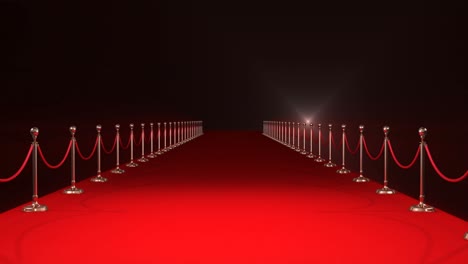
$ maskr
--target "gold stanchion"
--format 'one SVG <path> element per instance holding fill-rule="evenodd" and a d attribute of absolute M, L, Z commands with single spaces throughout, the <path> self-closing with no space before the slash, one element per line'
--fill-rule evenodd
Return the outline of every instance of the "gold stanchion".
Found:
<path fill-rule="evenodd" d="M 364 126 L 362 125 L 359 126 L 360 134 L 359 141 L 360 147 L 359 145 L 360 155 L 360 175 L 352 180 L 355 182 L 369 182 L 369 179 L 363 176 L 363 136 Z"/>
<path fill-rule="evenodd" d="M 376 193 L 379 194 L 393 194 L 397 193 L 392 189 L 387 186 L 388 182 L 387 173 L 387 158 L 388 138 L 389 128 L 388 126 L 384 126 L 383 128 L 384 136 L 384 161 L 384 184 L 383 188 L 376 190 Z"/>
<path fill-rule="evenodd" d="M 424 157 L 425 146 L 426 144 L 424 140 L 424 139 L 427 133 L 427 129 L 422 127 L 418 131 L 421 139 L 420 146 L 420 188 L 419 203 L 410 207 L 410 211 L 415 212 L 433 212 L 435 211 L 434 207 L 428 205 L 424 203 L 425 196 L 424 189 L 424 164 L 425 166 Z"/>
<path fill-rule="evenodd" d="M 107 178 L 101 176 L 101 140 L 102 142 L 101 131 L 102 127 L 101 125 L 97 125 L 96 127 L 97 133 L 97 176 L 90 179 L 90 181 L 95 182 L 106 182 L 107 180 Z"/>
<path fill-rule="evenodd" d="M 295 122 L 292 122 L 292 145 L 290 147 L 291 149 L 295 149 Z"/>
<path fill-rule="evenodd" d="M 116 168 L 111 171 L 111 173 L 118 174 L 122 174 L 126 171 L 120 168 L 119 167 L 120 163 L 119 165 L 120 154 L 119 156 L 120 148 L 120 132 L 119 134 L 120 125 L 118 124 L 115 125 L 116 133 Z"/>
<path fill-rule="evenodd" d="M 172 122 L 169 122 L 169 144 L 168 148 L 170 151 L 173 147 L 172 142 Z"/>
<path fill-rule="evenodd" d="M 157 123 L 158 127 L 158 152 L 157 150 L 156 154 L 159 155 L 163 154 L 163 151 L 161 151 L 161 134 L 160 127 L 161 123 L 159 122 Z"/>
<path fill-rule="evenodd" d="M 345 124 L 342 124 L 342 160 L 342 168 L 338 170 L 337 169 L 337 173 L 342 174 L 346 174 L 350 173 L 350 170 L 346 169 L 345 166 L 345 152 L 346 144 L 345 139 L 346 141 L 346 136 L 345 132 L 346 126 Z"/>
<path fill-rule="evenodd" d="M 316 156 L 317 155 L 313 154 L 313 125 L 314 124 L 310 123 L 310 151 L 308 156 L 306 157 L 311 158 L 316 158 Z"/>
<path fill-rule="evenodd" d="M 313 161 L 318 162 L 323 162 L 326 160 L 321 157 L 321 137 L 322 139 L 321 132 L 321 124 L 318 124 L 318 138 L 319 136 L 318 143 L 318 155 L 316 159 Z"/>
<path fill-rule="evenodd" d="M 134 162 L 133 148 L 134 142 L 134 135 L 133 128 L 134 130 L 134 125 L 133 123 L 129 125 L 130 127 L 130 162 L 125 165 L 128 167 L 137 167 L 138 165 L 138 164 Z"/>
<path fill-rule="evenodd" d="M 306 148 L 306 123 L 303 123 L 303 146 L 301 154 L 304 155 L 308 154 L 307 153 Z"/>
<path fill-rule="evenodd" d="M 76 137 L 75 139 L 76 127 L 72 125 L 69 129 L 72 137 L 71 140 L 72 140 L 71 153 L 71 187 L 67 189 L 64 190 L 63 193 L 68 194 L 79 194 L 83 193 L 83 189 L 77 188 L 75 185 L 76 181 L 75 176 L 75 153 Z"/>
<path fill-rule="evenodd" d="M 32 204 L 23 208 L 24 213 L 25 212 L 44 212 L 48 210 L 48 207 L 45 205 L 40 205 L 38 202 L 38 184 L 37 175 L 38 177 L 37 170 L 37 160 L 38 146 L 37 137 L 39 133 L 39 129 L 35 127 L 33 127 L 30 131 L 31 134 L 33 139 L 32 146 L 33 144 L 32 163 L 32 169 L 33 187 Z"/>
<path fill-rule="evenodd" d="M 156 157 L 156 153 L 155 155 L 153 148 L 154 134 L 154 129 L 153 131 L 154 124 L 152 123 L 150 123 L 150 153 L 146 156 L 149 158 L 154 158 Z"/>
<path fill-rule="evenodd" d="M 295 151 L 299 152 L 301 151 L 300 146 L 300 122 L 298 122 L 297 125 L 297 147 L 295 147 Z"/>
<path fill-rule="evenodd" d="M 168 150 L 166 142 L 167 140 L 167 130 L 166 132 L 167 128 L 166 130 L 167 126 L 167 123 L 165 122 L 163 123 L 164 127 L 164 141 L 163 150 L 161 151 L 165 152 L 169 151 Z"/>
<path fill-rule="evenodd" d="M 137 160 L 140 162 L 146 162 L 150 161 L 145 157 L 145 152 L 144 148 L 145 144 L 145 129 L 144 131 L 145 124 L 143 123 L 141 123 L 141 131 L 142 129 L 141 136 L 141 144 L 142 148 L 141 151 L 141 155 L 140 159 Z"/>
<path fill-rule="evenodd" d="M 335 167 L 336 165 L 336 164 L 332 162 L 332 124 L 327 125 L 329 126 L 329 160 L 326 164 L 323 165 L 326 167 Z"/>

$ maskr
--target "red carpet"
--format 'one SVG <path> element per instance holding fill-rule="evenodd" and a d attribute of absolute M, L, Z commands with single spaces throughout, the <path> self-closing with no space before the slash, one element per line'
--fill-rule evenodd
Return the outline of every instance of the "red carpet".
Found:
<path fill-rule="evenodd" d="M 49 206 L 49 211 L 42 213 L 22 213 L 22 206 L 0 214 L 0 263 L 166 263 L 237 264 L 260 263 L 270 264 L 321 263 L 468 263 L 468 242 L 462 238 L 468 228 L 466 222 L 437 209 L 436 213 L 413 213 L 407 209 L 418 201 L 400 193 L 389 196 L 376 195 L 374 191 L 382 186 L 377 183 L 355 183 L 351 180 L 356 174 L 340 175 L 335 173 L 336 168 L 326 168 L 256 132 L 209 132 L 135 168 L 122 167 L 128 172 L 121 175 L 106 173 L 102 175 L 110 180 L 106 183 L 93 183 L 88 180 L 76 183 L 86 191 L 80 195 L 66 195 L 59 191 L 39 198 L 39 203 Z"/>

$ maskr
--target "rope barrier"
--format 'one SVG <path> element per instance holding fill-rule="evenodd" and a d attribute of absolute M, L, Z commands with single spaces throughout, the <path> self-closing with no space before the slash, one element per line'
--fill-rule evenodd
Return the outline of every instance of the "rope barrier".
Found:
<path fill-rule="evenodd" d="M 383 153 L 384 148 L 385 144 L 385 140 L 382 144 L 382 146 L 379 152 L 375 157 L 371 155 L 368 149 L 367 144 L 364 136 L 363 138 L 363 142 L 364 148 L 368 156 L 371 160 L 376 160 L 380 158 L 380 157 Z"/>
<path fill-rule="evenodd" d="M 117 135 L 114 139 L 114 141 L 113 145 L 109 151 L 107 150 L 106 150 L 104 142 L 101 139 L 101 145 L 104 152 L 105 153 L 107 154 L 111 154 L 113 151 L 116 145 L 117 141 Z"/>
<path fill-rule="evenodd" d="M 336 143 L 332 132 L 331 135 L 331 142 L 333 146 L 335 149 L 339 149 L 339 147 Z"/>
<path fill-rule="evenodd" d="M 463 180 L 468 177 L 468 170 L 460 177 L 455 179 L 449 178 L 442 173 L 436 165 L 429 150 L 429 148 L 427 144 L 425 145 L 425 149 L 427 153 L 427 155 L 434 169 L 440 177 L 449 182 L 454 183 L 459 182 Z"/>
<path fill-rule="evenodd" d="M 398 166 L 403 169 L 408 169 L 414 165 L 415 163 L 416 162 L 421 150 L 420 150 L 419 146 L 413 159 L 410 163 L 411 164 L 406 165 L 402 165 L 397 159 L 394 153 L 390 140 L 388 140 L 388 146 L 393 159 Z"/>
<path fill-rule="evenodd" d="M 125 147 L 122 141 L 122 139 L 123 138 L 119 137 L 120 144 L 122 149 L 125 150 L 129 148 L 131 142 L 131 138 L 130 136 L 127 144 Z"/>
<path fill-rule="evenodd" d="M 7 182 L 8 182 L 14 179 L 20 175 L 20 174 L 24 169 L 32 153 L 33 148 L 33 144 L 32 143 L 29 149 L 25 159 L 23 163 L 17 172 L 10 177 L 9 178 L 1 179 L 0 178 L 0 183 Z"/>
<path fill-rule="evenodd" d="M 144 133 L 140 133 L 140 136 L 138 142 L 135 142 L 135 146 L 139 146 L 142 142 L 142 139 L 144 135 L 142 134 Z"/>
<path fill-rule="evenodd" d="M 38 151 L 41 158 L 48 168 L 55 169 L 60 167 L 64 163 L 70 152 L 73 141 L 71 139 L 69 142 L 68 148 L 65 155 L 61 161 L 56 165 L 52 165 L 49 163 L 47 161 L 44 156 L 41 148 L 39 144 L 38 146 Z"/>
<path fill-rule="evenodd" d="M 76 144 L 76 150 L 78 154 L 83 160 L 87 160 L 91 159 L 91 158 L 94 154 L 97 148 L 98 144 L 98 139 L 97 137 L 92 151 L 91 150 L 91 154 L 87 156 L 84 156 L 81 152 L 78 145 L 78 142 L 74 143 Z"/>
<path fill-rule="evenodd" d="M 353 155 L 355 155 L 359 149 L 360 143 L 359 145 L 359 140 L 357 145 L 355 149 L 356 150 L 351 150 L 351 148 L 350 148 L 347 136 L 345 134 L 345 140 L 346 146 L 349 152 Z"/>

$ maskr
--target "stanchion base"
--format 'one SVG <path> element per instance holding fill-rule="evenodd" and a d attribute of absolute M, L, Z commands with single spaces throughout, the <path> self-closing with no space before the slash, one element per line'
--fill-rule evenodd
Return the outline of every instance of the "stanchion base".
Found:
<path fill-rule="evenodd" d="M 300 152 L 302 150 L 300 148 L 296 148 L 295 151 Z"/>
<path fill-rule="evenodd" d="M 158 155 L 162 155 L 163 153 L 163 151 L 159 151 L 155 153 Z"/>
<path fill-rule="evenodd" d="M 26 205 L 23 209 L 24 212 L 44 212 L 48 210 L 48 207 L 45 205 L 41 205 L 37 202 L 33 202 L 31 205 L 27 206 Z"/>
<path fill-rule="evenodd" d="M 295 147 L 296 146 L 293 145 L 289 146 L 291 149 L 295 150 Z"/>
<path fill-rule="evenodd" d="M 419 204 L 411 206 L 410 209 L 410 211 L 415 212 L 435 212 L 435 211 L 434 207 L 427 205 L 421 202 Z"/>
<path fill-rule="evenodd" d="M 311 153 L 305 157 L 310 158 L 316 158 L 316 155 L 315 155 Z"/>
<path fill-rule="evenodd" d="M 353 179 L 354 182 L 369 182 L 369 178 L 363 177 L 365 176 L 360 175 L 360 176 Z"/>
<path fill-rule="evenodd" d="M 394 194 L 396 193 L 395 190 L 389 188 L 385 186 L 385 187 L 382 188 L 377 190 L 376 191 L 377 194 L 383 194 L 381 195 L 390 194 Z"/>
<path fill-rule="evenodd" d="M 125 165 L 128 167 L 137 167 L 138 165 L 138 164 L 132 161 L 129 163 Z"/>
<path fill-rule="evenodd" d="M 150 158 L 155 158 L 156 156 L 156 154 L 152 153 L 149 154 L 145 157 Z"/>
<path fill-rule="evenodd" d="M 338 174 L 346 174 L 350 173 L 350 170 L 349 170 L 344 167 L 338 170 L 337 171 Z"/>
<path fill-rule="evenodd" d="M 111 173 L 116 174 L 122 174 L 126 171 L 118 167 L 116 168 L 115 169 L 111 171 Z"/>
<path fill-rule="evenodd" d="M 326 167 L 336 167 L 336 164 L 335 164 L 330 161 L 327 163 L 323 165 Z"/>
<path fill-rule="evenodd" d="M 142 157 L 141 158 L 137 160 L 140 162 L 147 162 L 150 160 L 146 159 L 148 158 Z"/>
<path fill-rule="evenodd" d="M 306 155 L 307 153 L 304 149 L 301 153 L 302 155 Z"/>
<path fill-rule="evenodd" d="M 468 240 L 468 231 L 466 234 L 465 232 L 464 239 L 467 240 Z"/>
<path fill-rule="evenodd" d="M 63 193 L 66 194 L 81 194 L 83 193 L 83 189 L 76 188 L 76 186 L 73 186 L 69 188 L 64 190 Z"/>
<path fill-rule="evenodd" d="M 90 179 L 91 182 L 107 182 L 108 179 L 103 177 L 99 175 Z"/>
<path fill-rule="evenodd" d="M 325 159 L 324 159 L 319 156 L 319 157 L 314 160 L 316 162 L 325 162 Z"/>

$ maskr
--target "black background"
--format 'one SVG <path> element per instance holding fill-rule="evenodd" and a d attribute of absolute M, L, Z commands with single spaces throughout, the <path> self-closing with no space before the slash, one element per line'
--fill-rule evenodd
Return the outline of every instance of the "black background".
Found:
<path fill-rule="evenodd" d="M 110 130 L 115 123 L 122 124 L 171 120 L 203 120 L 207 130 L 232 129 L 247 130 L 261 130 L 262 120 L 283 120 L 346 124 L 352 129 L 363 123 L 380 141 L 382 126 L 389 125 L 398 153 L 408 153 L 404 160 L 409 160 L 419 139 L 417 132 L 422 125 L 428 129 L 428 141 L 444 172 L 454 178 L 464 173 L 467 168 L 466 81 L 466 19 L 462 2 L 428 1 L 383 2 L 379 1 L 183 1 L 24 1 L 2 0 L 0 10 L 1 128 L 1 150 L 4 162 L 0 165 L 2 178 L 11 175 L 17 168 L 30 141 L 29 129 L 34 126 L 40 127 L 43 145 L 49 140 L 66 145 L 68 126 L 77 125 L 80 135 L 94 135 L 94 126 L 99 123 Z M 466 218 L 468 212 L 462 190 L 466 190 L 466 181 L 455 186 L 442 181 L 432 184 L 437 192 L 445 192 L 453 197 L 441 203 L 447 210 Z M 418 193 L 413 183 L 400 186 L 415 197 Z"/>

